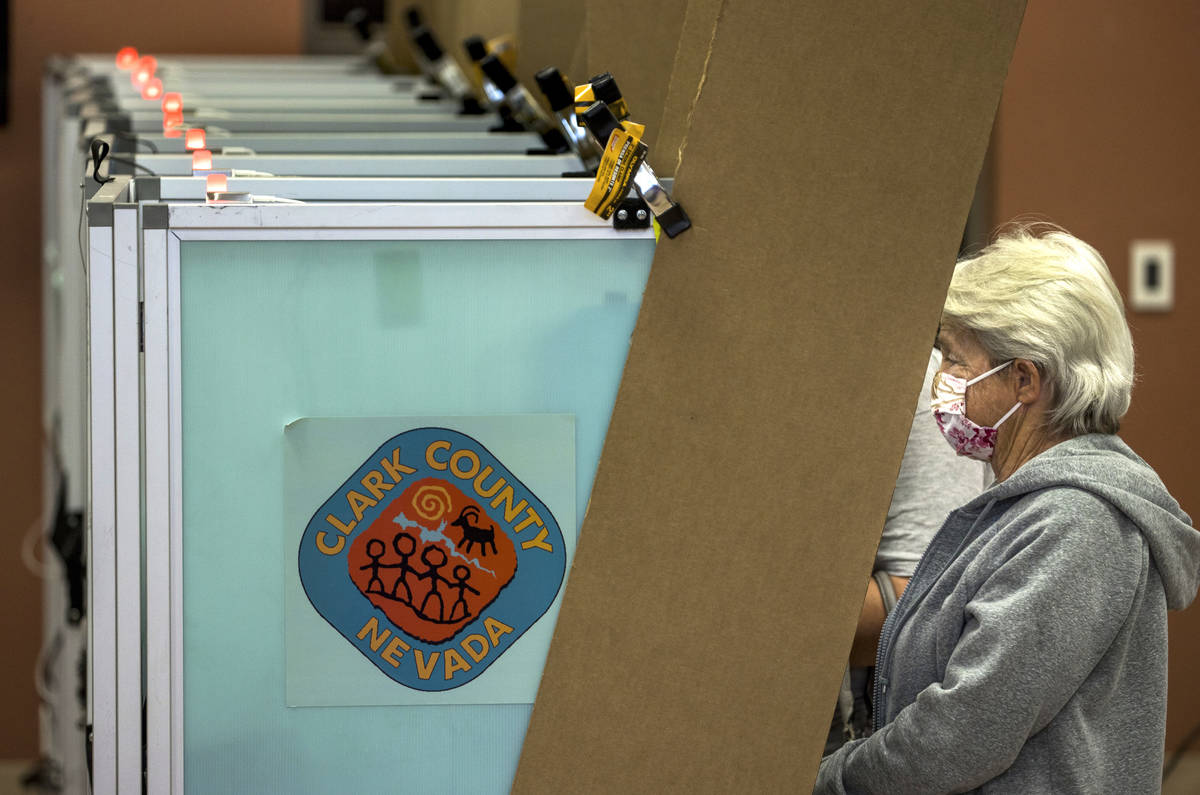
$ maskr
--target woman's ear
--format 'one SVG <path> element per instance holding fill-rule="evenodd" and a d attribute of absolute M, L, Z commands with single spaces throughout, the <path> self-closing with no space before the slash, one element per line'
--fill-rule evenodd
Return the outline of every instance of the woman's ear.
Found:
<path fill-rule="evenodd" d="M 1034 363 L 1028 360 L 1017 358 L 1012 365 L 1017 387 L 1017 399 L 1024 404 L 1032 404 L 1038 401 L 1047 386 L 1040 371 Z"/>

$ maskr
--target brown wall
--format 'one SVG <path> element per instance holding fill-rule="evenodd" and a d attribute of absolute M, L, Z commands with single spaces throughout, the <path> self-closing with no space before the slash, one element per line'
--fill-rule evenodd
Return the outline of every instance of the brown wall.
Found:
<path fill-rule="evenodd" d="M 147 53 L 297 53 L 302 41 L 302 0 L 262 0 L 252 3 L 218 0 L 191 3 L 142 0 L 102 3 L 79 0 L 11 0 L 10 5 L 11 103 L 9 125 L 0 130 L 0 170 L 5 186 L 0 202 L 5 241 L 0 264 L 0 367 L 7 385 L 0 393 L 0 503 L 9 519 L 0 529 L 0 603 L 0 635 L 6 648 L 0 659 L 0 759 L 32 758 L 37 755 L 37 714 L 32 675 L 41 638 L 40 585 L 20 563 L 20 537 L 40 513 L 40 312 L 39 95 L 43 60 L 52 53 L 111 52 L 128 43 Z"/>
<path fill-rule="evenodd" d="M 1118 0 L 1059 0 L 1029 4 L 1001 105 L 994 147 L 996 221 L 1034 213 L 1061 225 L 1096 246 L 1105 257 L 1119 286 L 1127 293 L 1131 239 L 1168 238 L 1175 244 L 1176 300 L 1174 311 L 1164 314 L 1129 313 L 1137 353 L 1139 378 L 1122 433 L 1127 442 L 1156 469 L 1176 498 L 1195 518 L 1200 511 L 1200 482 L 1194 445 L 1200 438 L 1200 415 L 1194 409 L 1200 381 L 1200 282 L 1193 271 L 1200 249 L 1200 147 L 1200 46 L 1200 6 L 1192 0 L 1153 0 L 1136 4 Z M 1200 607 L 1171 615 L 1168 747 L 1173 747 L 1200 718 L 1200 688 L 1194 675 L 1194 661 L 1200 654 Z"/>

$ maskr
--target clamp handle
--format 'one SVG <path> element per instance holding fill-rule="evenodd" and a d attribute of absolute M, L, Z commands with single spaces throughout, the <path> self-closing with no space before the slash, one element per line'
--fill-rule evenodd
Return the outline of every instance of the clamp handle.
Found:
<path fill-rule="evenodd" d="M 622 126 L 606 103 L 602 101 L 596 101 L 585 110 L 582 115 L 582 120 L 585 126 L 602 146 L 606 146 L 609 138 L 615 131 Z"/>
<path fill-rule="evenodd" d="M 485 42 L 480 36 L 476 35 L 464 39 L 463 43 L 464 49 L 473 63 L 477 64 L 483 60 L 488 54 L 488 50 Z"/>
<path fill-rule="evenodd" d="M 437 62 L 445 55 L 443 50 L 436 40 L 431 30 L 423 25 L 412 30 L 413 41 L 428 61 L 433 62 Z"/>
<path fill-rule="evenodd" d="M 479 61 L 479 65 L 486 76 L 502 93 L 506 94 L 517 85 L 517 80 L 495 54 L 489 54 Z"/>
<path fill-rule="evenodd" d="M 591 82 L 592 88 L 595 99 L 610 105 L 620 102 L 623 98 L 621 91 L 611 73 L 604 73 L 594 78 Z"/>
<path fill-rule="evenodd" d="M 535 76 L 538 87 L 546 97 L 553 112 L 557 113 L 573 106 L 574 100 L 571 91 L 561 73 L 556 67 L 551 66 L 541 70 Z"/>

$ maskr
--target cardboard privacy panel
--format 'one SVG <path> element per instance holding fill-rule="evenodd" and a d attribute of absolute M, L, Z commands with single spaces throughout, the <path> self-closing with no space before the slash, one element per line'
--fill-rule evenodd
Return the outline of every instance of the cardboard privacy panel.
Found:
<path fill-rule="evenodd" d="M 542 69 L 551 65 L 580 82 L 591 76 L 572 70 L 575 51 L 582 40 L 586 10 L 584 0 L 520 0 L 517 31 L 519 47 L 518 77 L 535 95 L 541 103 L 543 98 L 537 89 L 534 75 Z"/>
<path fill-rule="evenodd" d="M 518 28 L 519 0 L 455 0 L 450 6 L 453 10 L 444 35 L 445 40 L 443 47 L 452 52 L 462 65 L 471 65 L 463 50 L 463 39 L 476 34 L 487 40 L 500 36 L 517 34 Z"/>
<path fill-rule="evenodd" d="M 689 0 L 682 23 L 669 85 L 663 101 L 661 120 L 657 126 L 658 133 L 655 144 L 657 153 L 653 162 L 656 173 L 662 176 L 673 176 L 681 158 L 680 148 L 691 120 L 691 114 L 707 63 L 711 44 L 716 33 L 718 16 L 724 0 Z"/>
<path fill-rule="evenodd" d="M 659 120 L 670 83 L 680 31 L 688 0 L 661 0 L 650 5 L 634 0 L 590 0 L 587 9 L 586 29 L 588 74 L 576 78 L 579 83 L 596 74 L 609 71 L 613 74 L 628 103 L 632 120 L 648 125 L 643 139 L 650 147 L 649 161 L 653 166 L 660 159 L 655 156 L 658 131 L 655 126 Z"/>
<path fill-rule="evenodd" d="M 1021 0 L 985 4 L 935 0 L 903 4 L 726 0 L 719 7 L 674 192 L 694 221 L 691 231 L 659 245 L 514 786 L 516 792 L 806 791 L 813 780 L 934 333 L 1024 6 Z"/>
<path fill-rule="evenodd" d="M 471 65 L 463 50 L 463 40 L 470 35 L 480 35 L 486 39 L 517 33 L 520 0 L 389 0 L 387 8 L 388 20 L 388 42 L 396 58 L 416 72 L 406 17 L 408 10 L 414 8 L 419 11 L 424 22 L 434 33 L 440 46 L 465 69 Z"/>

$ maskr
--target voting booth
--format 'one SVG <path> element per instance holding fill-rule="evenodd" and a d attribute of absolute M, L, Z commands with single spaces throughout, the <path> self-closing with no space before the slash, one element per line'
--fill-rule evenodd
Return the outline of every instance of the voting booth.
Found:
<path fill-rule="evenodd" d="M 489 791 L 511 780 L 557 606 L 557 586 L 530 607 L 517 603 L 506 618 L 483 617 L 466 650 L 433 646 L 407 654 L 404 666 L 426 665 L 400 697 L 356 643 L 331 649 L 336 660 L 318 660 L 339 631 L 355 641 L 362 626 L 331 627 L 320 619 L 297 570 L 262 563 L 305 556 L 304 530 L 327 497 L 312 490 L 345 478 L 329 471 L 329 456 L 367 454 L 401 433 L 441 433 L 485 447 L 531 490 L 545 491 L 540 521 L 556 523 L 554 542 L 530 533 L 531 551 L 556 558 L 561 581 L 578 531 L 654 247 L 653 233 L 619 234 L 576 204 L 280 205 L 268 221 L 259 207 L 145 204 L 139 230 L 134 209 L 116 204 L 111 232 L 115 252 L 129 231 L 141 237 L 145 330 L 143 423 L 145 480 L 137 484 L 138 424 L 116 419 L 116 484 L 116 580 L 121 583 L 121 550 L 136 550 L 141 526 L 136 512 L 120 515 L 145 490 L 146 658 L 171 662 L 147 668 L 148 765 L 166 765 L 199 791 L 279 786 L 319 792 L 354 782 L 355 789 L 384 791 L 398 764 L 394 732 L 405 732 L 405 777 L 423 789 Z M 437 763 L 446 734 L 489 751 L 490 764 L 453 771 Z M 113 258 L 113 307 L 136 306 L 136 259 Z M 293 765 L 290 783 L 262 755 L 295 752 L 297 742 L 312 744 L 311 766 Z M 504 477 L 477 478 L 481 467 L 448 456 L 479 500 Z M 505 663 L 472 689 L 452 681 L 502 649 Z M 114 364 L 114 395 L 137 387 L 136 356 Z M 355 777 L 322 761 L 331 736 L 341 737 Z M 126 650 L 117 649 L 117 720 L 137 703 L 120 681 Z M 107 235 L 100 200 L 92 199 L 90 237 L 102 247 Z M 324 679 L 348 664 L 360 666 L 339 693 Z M 426 707 L 406 712 L 408 727 L 379 706 L 390 703 Z M 248 523 L 295 530 L 290 536 L 244 531 Z M 364 642 L 371 655 L 387 649 L 374 626 Z M 121 600 L 118 585 L 117 638 L 124 609 L 136 609 L 135 599 Z M 326 531 L 355 522 L 339 508 Z M 397 479 L 412 462 L 387 458 Z M 501 512 L 532 500 L 507 496 Z M 231 765 L 228 748 L 241 747 L 247 755 Z M 267 496 L 247 504 L 244 488 Z M 309 499 L 313 510 L 284 510 Z M 382 738 L 364 746 L 362 731 Z M 382 350 L 389 366 L 374 367 Z"/>
<path fill-rule="evenodd" d="M 58 513 L 78 523 L 81 575 L 47 583 L 57 613 L 83 588 L 70 648 L 86 660 L 86 704 L 65 692 L 53 696 L 79 719 L 53 733 L 69 789 L 98 792 L 448 792 L 801 789 L 811 780 L 873 547 L 907 432 L 908 405 L 960 234 L 1020 16 L 1019 2 L 983 11 L 940 1 L 882 13 L 858 32 L 873 48 L 849 44 L 854 15 L 832 3 L 757 7 L 697 1 L 674 3 L 632 40 L 619 35 L 619 8 L 577 4 L 571 64 L 518 62 L 482 70 L 427 45 L 437 14 L 407 21 L 421 75 L 372 74 L 363 58 L 178 57 L 136 54 L 65 56 L 48 65 L 44 88 L 46 409 Z M 880 451 L 842 451 L 831 432 L 805 429 L 825 392 L 861 389 L 880 407 Z M 763 69 L 786 76 L 794 28 L 810 31 L 796 104 L 749 88 Z M 518 81 L 548 65 L 574 70 L 576 106 L 556 111 Z M 569 48 L 539 44 L 533 2 L 516 19 L 532 57 Z M 838 283 L 871 311 L 900 300 L 883 322 L 855 313 Z M 873 282 L 887 234 L 896 235 L 892 274 Z M 864 362 L 883 345 L 891 360 L 863 387 Z M 761 605 L 764 583 L 792 615 Z M 924 203 L 889 219 L 901 194 Z M 627 90 L 604 99 L 605 70 Z M 495 38 L 485 45 L 497 62 L 508 45 Z M 467 3 L 445 19 L 470 25 Z M 765 529 L 787 518 L 786 538 Z"/>
<path fill-rule="evenodd" d="M 193 176 L 193 156 L 146 153 L 144 137 L 129 144 L 110 133 L 96 138 L 121 156 L 92 161 L 88 175 L 98 186 L 87 203 L 91 446 L 93 579 L 101 583 L 92 632 L 113 640 L 93 647 L 95 774 L 123 789 L 139 775 L 138 704 L 146 700 L 146 780 L 149 788 L 237 789 L 243 766 L 221 761 L 228 718 L 246 726 L 247 714 L 276 715 L 238 741 L 257 755 L 271 733 L 283 742 L 298 730 L 316 735 L 329 729 L 328 712 L 315 713 L 311 730 L 295 723 L 302 707 L 377 706 L 392 699 L 386 691 L 334 694 L 302 669 L 288 677 L 283 648 L 272 649 L 261 668 L 278 672 L 281 692 L 254 685 L 271 709 L 254 706 L 219 682 L 245 676 L 245 669 L 220 673 L 205 662 L 188 662 L 189 650 L 207 645 L 196 626 L 211 612 L 213 594 L 227 592 L 228 565 L 218 564 L 208 587 L 185 551 L 201 549 L 181 497 L 208 490 L 181 476 L 202 466 L 185 462 L 181 384 L 201 384 L 180 352 L 199 350 L 179 319 L 208 316 L 227 299 L 201 309 L 192 304 L 196 273 L 244 298 L 255 294 L 218 273 L 233 262 L 238 276 L 251 276 L 251 262 L 292 262 L 283 282 L 321 277 L 310 285 L 317 305 L 331 299 L 330 284 L 347 288 L 347 307 L 365 290 L 382 316 L 338 312 L 367 339 L 397 333 L 412 367 L 441 373 L 442 386 L 420 385 L 404 369 L 386 368 L 395 380 L 377 383 L 379 422 L 454 425 L 517 447 L 517 462 L 553 473 L 531 547 L 549 553 L 558 578 L 537 578 L 537 559 L 500 585 L 509 593 L 541 589 L 531 606 L 518 599 L 509 625 L 489 614 L 480 633 L 462 632 L 464 647 L 429 650 L 411 691 L 438 672 L 431 694 L 457 689 L 472 666 L 480 668 L 480 638 L 507 661 L 473 690 L 425 697 L 447 728 L 478 724 L 480 746 L 509 748 L 472 774 L 480 786 L 511 779 L 578 525 L 577 498 L 589 486 L 655 244 L 650 224 L 620 232 L 581 207 L 593 180 L 559 175 L 582 164 L 570 155 L 336 155 L 214 154 L 214 161 L 232 171 L 221 199 L 213 201 L 204 176 Z M 273 566 L 266 616 L 293 609 L 301 650 L 332 628 L 302 625 L 315 614 L 306 592 Z M 324 407 L 287 421 L 301 434 L 345 421 L 344 389 L 332 382 Z M 387 788 L 394 744 L 384 741 L 357 764 L 363 788 Z M 450 787 L 432 739 L 428 747 L 413 746 L 411 774 L 437 791 Z M 339 351 L 348 341 L 339 329 L 318 330 L 327 310 L 303 321 L 287 301 L 275 307 Z M 462 622 L 469 599 L 446 603 L 436 587 L 432 602 L 397 607 Z M 496 488 L 503 512 L 535 509 L 498 475 L 475 491 Z M 327 789 L 346 777 L 321 779 L 321 766 L 296 770 L 295 788 Z M 449 570 L 432 584 L 477 597 L 477 588 Z M 388 161 L 418 164 L 400 171 L 435 175 L 425 179 L 386 179 Z M 319 131 L 291 150 L 319 152 L 329 146 Z M 278 227 L 263 223 L 261 202 L 278 204 Z M 495 528 L 476 518 L 472 533 L 490 532 L 490 553 L 497 554 Z M 293 358 L 309 369 L 315 350 L 300 343 Z M 443 366 L 472 347 L 480 349 L 457 369 Z M 144 570 L 145 599 L 131 587 L 137 568 Z M 294 590 L 290 609 L 279 599 L 284 578 Z M 397 659 L 381 639 L 366 649 Z M 409 408 L 394 388 L 415 388 Z M 314 174 L 349 174 L 345 179 L 299 177 Z M 487 176 L 511 171 L 517 180 Z M 145 665 L 144 691 L 136 679 Z M 545 444 L 529 448 L 538 433 Z"/>

